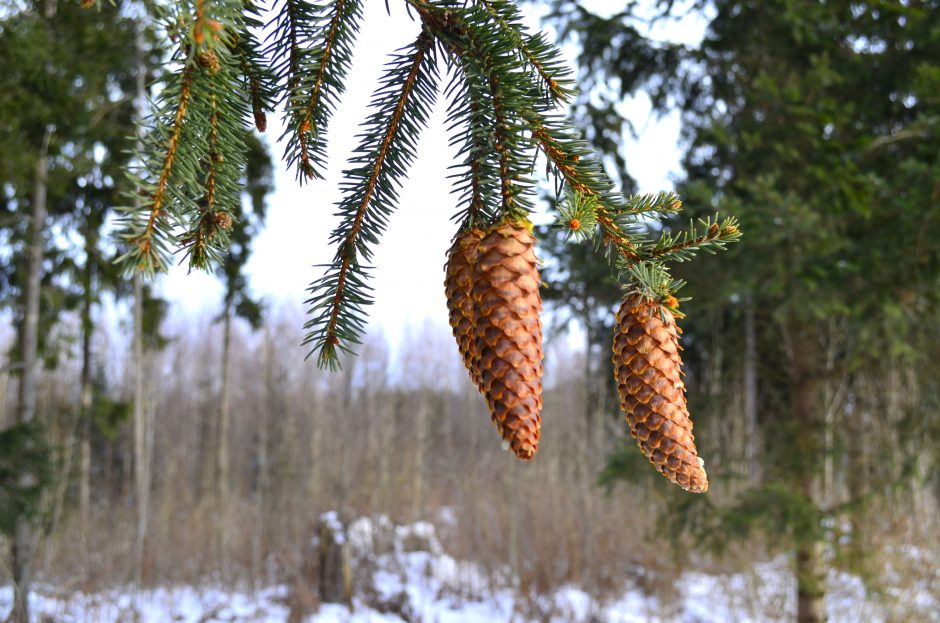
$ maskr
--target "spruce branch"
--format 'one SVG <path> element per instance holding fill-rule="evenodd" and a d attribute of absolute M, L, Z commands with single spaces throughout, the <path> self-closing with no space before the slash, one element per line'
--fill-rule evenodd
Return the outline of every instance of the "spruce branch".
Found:
<path fill-rule="evenodd" d="M 565 195 L 558 207 L 559 215 L 555 226 L 565 231 L 567 241 L 573 238 L 579 242 L 587 240 L 594 236 L 598 222 L 597 217 L 597 196 L 579 193 L 568 187 L 565 190 Z"/>
<path fill-rule="evenodd" d="M 461 223 L 461 229 L 484 225 L 496 221 L 496 214 L 492 209 L 497 203 L 498 162 L 493 159 L 494 150 L 492 135 L 493 120 L 492 99 L 489 90 L 482 88 L 481 70 L 473 59 L 448 57 L 448 66 L 455 76 L 444 92 L 449 101 L 446 123 L 450 132 L 459 127 L 463 129 L 450 137 L 450 146 L 461 145 L 461 151 L 466 154 L 462 164 L 450 166 L 459 171 L 448 176 L 456 182 L 454 192 L 458 195 L 460 208 L 454 218 Z M 471 74 L 477 75 L 475 79 L 469 78 Z"/>
<path fill-rule="evenodd" d="M 179 34 L 179 47 L 168 63 L 178 66 L 153 104 L 152 125 L 142 140 L 142 151 L 138 156 L 140 174 L 131 175 L 144 199 L 131 208 L 121 208 L 120 235 L 131 247 L 120 259 L 128 270 L 139 270 L 149 274 L 166 269 L 175 247 L 184 248 L 193 267 L 208 268 L 208 259 L 217 259 L 228 242 L 227 235 L 207 235 L 208 215 L 216 215 L 240 196 L 239 186 L 244 148 L 244 127 L 241 122 L 246 113 L 246 105 L 238 80 L 236 33 L 243 28 L 241 0 L 219 0 L 211 3 L 196 0 L 190 14 L 184 9 L 171 24 L 172 32 Z M 210 152 L 230 155 L 226 166 L 209 157 Z"/>
<path fill-rule="evenodd" d="M 640 214 L 649 213 L 668 214 L 680 212 L 682 208 L 682 202 L 676 192 L 661 192 L 653 194 L 636 194 L 628 197 L 623 208 L 623 213 L 628 214 Z"/>
<path fill-rule="evenodd" d="M 286 107 L 286 138 L 285 159 L 289 167 L 296 167 L 298 181 L 321 177 L 326 164 L 326 143 L 324 135 L 339 97 L 345 89 L 345 79 L 352 62 L 353 47 L 362 17 L 362 0 L 333 0 L 327 1 L 285 0 L 280 12 L 272 22 L 273 28 L 269 38 L 270 44 L 267 50 L 272 59 L 272 71 L 283 88 Z"/>
<path fill-rule="evenodd" d="M 132 214 L 124 220 L 124 230 L 121 236 L 131 244 L 131 249 L 119 260 L 130 263 L 136 270 L 140 270 L 149 275 L 166 270 L 166 247 L 159 239 L 155 239 L 167 198 L 168 183 L 173 172 L 184 121 L 190 103 L 191 87 L 196 67 L 193 63 L 183 66 L 178 76 L 178 95 L 175 99 L 173 116 L 158 178 L 152 193 L 148 191 L 149 186 L 141 181 L 137 184 L 146 194 L 147 201 L 141 202 L 141 210 L 146 216 L 142 228 L 136 215 Z M 170 85 L 164 101 L 168 101 L 171 94 L 175 89 Z M 158 126 L 156 131 L 162 134 L 165 130 Z"/>
<path fill-rule="evenodd" d="M 621 267 L 626 276 L 625 296 L 639 296 L 646 300 L 657 302 L 664 308 L 670 310 L 677 318 L 681 318 L 685 315 L 678 310 L 680 302 L 689 299 L 679 299 L 674 295 L 685 285 L 685 281 L 672 278 L 666 266 L 661 262 L 652 262 L 644 261 L 629 264 Z"/>
<path fill-rule="evenodd" d="M 323 276 L 310 285 L 309 312 L 313 317 L 304 325 L 308 332 L 303 343 L 311 345 L 309 356 L 316 352 L 319 366 L 334 369 L 339 366 L 337 351 L 351 352 L 350 344 L 358 344 L 365 324 L 364 307 L 372 303 L 366 265 L 372 258 L 371 246 L 385 229 L 388 217 L 396 206 L 400 182 L 414 158 L 418 133 L 425 126 L 436 96 L 437 72 L 433 56 L 433 36 L 423 30 L 408 52 L 394 55 L 371 103 L 374 108 L 351 163 L 360 165 L 345 171 L 344 194 L 337 213 L 342 220 L 329 239 L 338 247 L 336 255 Z"/>
<path fill-rule="evenodd" d="M 664 261 L 689 259 L 700 250 L 714 252 L 740 237 L 735 219 L 707 220 L 679 234 L 664 233 L 655 244 L 647 236 L 646 215 L 662 216 L 679 212 L 682 203 L 674 192 L 622 197 L 584 137 L 557 109 L 574 95 L 574 85 L 557 49 L 541 35 L 528 34 L 515 3 L 509 0 L 404 0 L 422 22 L 419 38 L 392 56 L 369 105 L 371 109 L 341 184 L 342 196 L 335 213 L 340 219 L 329 240 L 337 249 L 323 275 L 310 284 L 304 342 L 320 367 L 339 368 L 339 352 L 351 353 L 364 332 L 367 306 L 373 303 L 369 274 L 374 249 L 397 205 L 399 188 L 415 155 L 419 133 L 426 126 L 437 92 L 437 49 L 445 56 L 453 78 L 445 90 L 450 145 L 459 145 L 463 160 L 452 167 L 462 229 L 526 218 L 532 207 L 532 174 L 539 151 L 545 155 L 548 174 L 565 197 L 559 204 L 559 223 L 571 237 L 601 245 L 631 291 L 660 301 L 664 308 L 678 313 L 674 292 L 683 284 L 670 277 Z M 363 0 L 283 0 L 267 25 L 270 33 L 262 46 L 253 35 L 263 28 L 254 0 L 181 0 L 184 6 L 167 30 L 180 47 L 171 60 L 176 70 L 157 99 L 136 182 L 144 199 L 141 209 L 125 209 L 122 237 L 132 245 L 123 258 L 128 266 L 150 273 L 165 268 L 174 246 L 192 268 L 206 269 L 223 257 L 238 206 L 248 119 L 263 132 L 274 104 L 284 104 L 284 159 L 301 181 L 322 176 L 326 166 L 326 131 L 345 86 L 362 17 Z"/>
<path fill-rule="evenodd" d="M 245 165 L 247 147 L 245 141 L 248 129 L 245 125 L 249 116 L 248 92 L 241 91 L 243 77 L 239 71 L 242 60 L 237 46 L 223 45 L 197 58 L 201 69 L 193 85 L 193 90 L 198 96 L 194 104 L 193 121 L 206 121 L 192 128 L 192 133 L 206 136 L 197 163 L 199 172 L 196 178 L 203 180 L 187 191 L 190 196 L 198 197 L 197 201 L 182 202 L 181 220 L 188 222 L 187 228 L 179 237 L 178 249 L 184 253 L 181 262 L 188 260 L 189 269 L 211 270 L 212 266 L 222 262 L 230 240 L 230 234 L 241 199 L 241 173 Z M 229 94 L 241 94 L 233 98 Z"/>
<path fill-rule="evenodd" d="M 532 69 L 542 82 L 542 89 L 549 94 L 554 104 L 559 105 L 568 103 L 576 93 L 572 72 L 563 59 L 558 49 L 547 41 L 542 33 L 535 35 L 529 35 L 521 21 L 521 14 L 514 2 L 505 0 L 478 0 L 497 23 L 501 31 L 515 46 L 518 54 Z"/>
<path fill-rule="evenodd" d="M 624 260 L 637 261 L 640 257 L 633 241 L 616 219 L 614 214 L 623 213 L 622 200 L 614 194 L 612 184 L 604 172 L 600 163 L 590 156 L 591 153 L 585 142 L 569 136 L 569 148 L 565 149 L 555 133 L 548 129 L 540 117 L 533 112 L 529 116 L 534 138 L 549 161 L 568 187 L 577 194 L 593 199 L 594 219 L 601 231 L 601 241 L 605 248 L 614 248 Z"/>
<path fill-rule="evenodd" d="M 541 85 L 520 62 L 513 63 L 499 54 L 507 48 L 498 25 L 494 26 L 486 9 L 476 5 L 463 9 L 451 8 L 442 9 L 423 0 L 405 0 L 418 11 L 426 25 L 458 56 L 479 58 L 489 72 L 505 67 L 508 81 L 517 86 L 512 101 L 513 109 L 520 115 L 535 144 L 545 153 L 551 166 L 574 191 L 597 199 L 597 222 L 601 227 L 603 245 L 612 247 L 626 260 L 637 261 L 640 257 L 629 231 L 618 222 L 618 216 L 626 212 L 625 204 L 584 139 L 563 117 L 551 114 L 538 94 L 542 91 Z M 522 145 L 515 145 L 514 151 L 521 149 Z M 501 177 L 506 180 L 502 166 Z"/>
<path fill-rule="evenodd" d="M 528 175 L 533 167 L 528 157 L 531 146 L 522 112 L 534 103 L 531 94 L 538 91 L 527 76 L 513 46 L 507 43 L 503 34 L 492 22 L 492 15 L 481 6 L 476 5 L 466 8 L 432 5 L 422 0 L 406 0 L 415 6 L 425 25 L 461 62 L 465 78 L 474 90 L 477 104 L 486 101 L 488 119 L 478 119 L 488 124 L 492 133 L 491 147 L 496 153 L 501 215 L 513 219 L 524 218 L 532 208 L 532 201 L 525 195 L 534 186 Z"/>
<path fill-rule="evenodd" d="M 673 260 L 682 262 L 690 260 L 699 250 L 714 254 L 719 250 L 725 249 L 727 244 L 739 240 L 741 236 L 737 220 L 733 217 L 727 217 L 719 223 L 717 215 L 712 219 L 700 219 L 697 224 L 690 221 L 689 228 L 673 235 L 668 232 L 663 233 L 653 249 L 649 252 L 649 256 L 660 261 Z M 700 231 L 698 224 L 702 227 Z"/>
<path fill-rule="evenodd" d="M 494 147 L 499 156 L 499 169 L 501 204 L 503 214 L 512 214 L 515 210 L 513 181 L 511 167 L 511 154 L 508 146 L 510 129 L 506 111 L 503 105 L 503 93 L 498 77 L 490 71 L 489 83 L 492 94 L 494 121 Z"/>
<path fill-rule="evenodd" d="M 329 24 L 329 29 L 324 39 L 324 45 L 318 65 L 315 81 L 306 107 L 300 120 L 302 153 L 301 166 L 309 177 L 313 175 L 313 169 L 310 163 L 310 157 L 305 144 L 305 137 L 312 132 L 314 115 L 322 101 L 324 81 L 331 64 L 333 51 L 337 44 L 337 32 L 344 14 L 344 8 L 347 4 L 347 0 L 338 0 Z"/>
<path fill-rule="evenodd" d="M 269 69 L 260 43 L 254 33 L 264 27 L 258 5 L 250 0 L 245 0 L 243 14 L 244 23 L 237 36 L 236 51 L 244 81 L 244 86 L 251 104 L 252 119 L 257 130 L 263 134 L 267 128 L 267 112 L 273 111 L 278 97 L 273 86 L 274 77 Z"/>

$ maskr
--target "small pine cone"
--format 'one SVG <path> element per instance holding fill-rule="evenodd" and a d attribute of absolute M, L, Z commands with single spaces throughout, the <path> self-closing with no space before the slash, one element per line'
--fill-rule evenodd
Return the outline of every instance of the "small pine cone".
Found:
<path fill-rule="evenodd" d="M 449 314 L 449 321 L 461 355 L 472 380 L 478 388 L 482 388 L 478 362 L 479 357 L 476 348 L 476 333 L 474 327 L 474 314 L 472 294 L 474 265 L 477 260 L 479 244 L 484 234 L 480 229 L 474 228 L 458 234 L 447 254 L 447 261 L 445 265 L 445 292 Z"/>
<path fill-rule="evenodd" d="M 266 114 L 263 109 L 259 106 L 255 106 L 253 109 L 253 113 L 255 125 L 259 133 L 265 133 L 267 127 L 267 123 Z"/>
<path fill-rule="evenodd" d="M 482 389 L 497 429 L 520 459 L 529 460 L 536 454 L 540 435 L 540 412 L 542 405 L 542 340 L 540 282 L 534 247 L 534 236 L 528 228 L 522 225 L 503 223 L 492 228 L 480 243 L 475 267 L 473 292 L 474 314 Z"/>
<path fill-rule="evenodd" d="M 622 408 L 626 415 L 633 436 L 644 453 L 662 474 L 687 491 L 701 493 L 709 488 L 703 460 L 698 458 L 682 380 L 680 349 L 678 338 L 679 331 L 673 314 L 659 303 L 637 296 L 630 296 L 624 300 L 618 312 L 613 348 L 613 363 Z"/>

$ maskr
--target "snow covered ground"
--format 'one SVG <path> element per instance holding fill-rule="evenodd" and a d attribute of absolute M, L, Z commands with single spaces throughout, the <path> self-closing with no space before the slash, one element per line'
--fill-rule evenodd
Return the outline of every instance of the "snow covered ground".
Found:
<path fill-rule="evenodd" d="M 359 579 L 353 606 L 324 605 L 301 620 L 308 623 L 397 623 L 402 621 L 436 623 L 486 623 L 544 621 L 563 623 L 622 623 L 672 621 L 695 623 L 789 621 L 795 612 L 794 582 L 784 558 L 756 565 L 752 573 L 721 575 L 686 573 L 677 580 L 675 598 L 665 600 L 626 585 L 620 598 L 600 603 L 579 587 L 566 586 L 549 595 L 521 601 L 513 593 L 510 579 L 491 576 L 472 563 L 458 561 L 444 553 L 430 523 L 396 526 L 381 518 L 376 521 L 361 519 L 351 524 L 346 532 Z M 289 617 L 287 586 L 274 586 L 258 591 L 233 591 L 211 586 L 179 586 L 140 591 L 129 587 L 94 594 L 64 593 L 40 584 L 32 597 L 33 613 L 41 623 L 284 623 Z M 832 573 L 829 578 L 828 610 L 832 621 L 852 623 L 905 620 L 940 621 L 940 571 L 934 567 L 932 581 L 891 592 L 881 601 L 867 595 L 861 580 L 848 574 Z M 0 587 L 0 621 L 10 608 L 13 590 Z"/>

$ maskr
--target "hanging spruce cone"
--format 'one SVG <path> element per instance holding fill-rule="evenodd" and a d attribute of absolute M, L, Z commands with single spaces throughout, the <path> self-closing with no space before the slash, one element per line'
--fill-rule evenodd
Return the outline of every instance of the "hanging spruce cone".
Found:
<path fill-rule="evenodd" d="M 477 260 L 479 244 L 484 234 L 480 229 L 474 228 L 458 234 L 447 254 L 447 261 L 445 265 L 445 291 L 449 316 L 449 321 L 461 355 L 472 380 L 478 388 L 482 388 L 476 346 L 476 335 L 474 327 L 474 314 L 472 294 L 474 265 Z"/>
<path fill-rule="evenodd" d="M 633 436 L 644 453 L 662 474 L 686 490 L 700 494 L 709 488 L 702 460 L 698 458 L 682 381 L 678 337 L 679 330 L 673 314 L 658 302 L 634 295 L 626 298 L 618 311 L 613 348 L 613 362 L 622 408 L 626 415 Z"/>
<path fill-rule="evenodd" d="M 495 424 L 500 434 L 520 459 L 529 460 L 536 454 L 540 435 L 540 412 L 542 405 L 542 341 L 540 283 L 534 247 L 534 236 L 524 224 L 503 223 L 495 226 L 486 234 L 479 246 L 473 286 L 474 320 L 482 390 L 486 398 Z"/>

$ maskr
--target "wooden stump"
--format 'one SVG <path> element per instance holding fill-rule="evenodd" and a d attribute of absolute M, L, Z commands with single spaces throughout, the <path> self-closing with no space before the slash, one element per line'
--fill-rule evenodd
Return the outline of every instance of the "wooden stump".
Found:
<path fill-rule="evenodd" d="M 344 526 L 335 513 L 330 512 L 320 517 L 318 529 L 319 537 L 319 588 L 320 598 L 323 603 L 343 603 L 350 604 L 352 599 L 352 577 L 349 551 Z"/>

